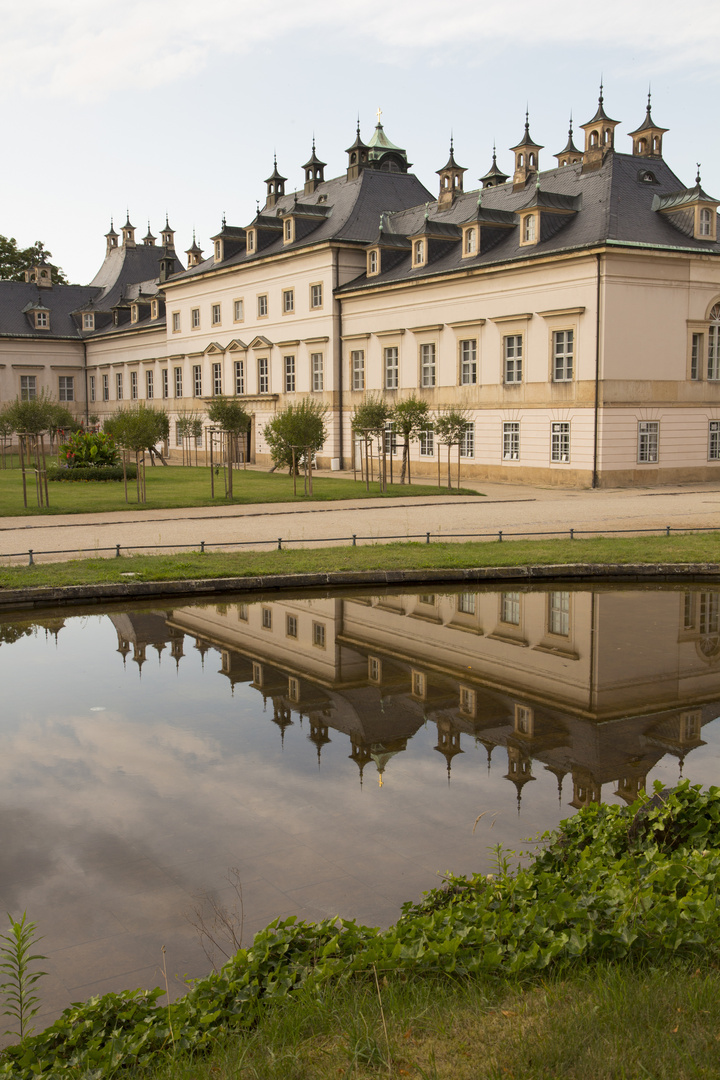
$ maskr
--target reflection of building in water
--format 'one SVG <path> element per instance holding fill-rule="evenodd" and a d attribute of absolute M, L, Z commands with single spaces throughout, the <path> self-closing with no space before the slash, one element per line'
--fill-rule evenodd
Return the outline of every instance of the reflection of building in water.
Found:
<path fill-rule="evenodd" d="M 168 618 L 171 613 L 147 610 L 139 610 L 112 614 L 108 617 L 115 627 L 118 637 L 118 652 L 122 655 L 124 665 L 128 656 L 132 650 L 132 661 L 137 664 L 139 674 L 147 658 L 147 651 L 149 647 L 156 649 L 159 663 L 166 645 L 170 644 L 170 653 L 177 665 L 183 655 L 183 633 L 174 629 L 168 622 Z"/>
<path fill-rule="evenodd" d="M 702 744 L 701 727 L 720 714 L 720 594 L 712 591 L 473 591 L 450 594 L 409 594 L 231 604 L 175 609 L 164 634 L 193 635 L 199 648 L 213 646 L 221 652 L 221 671 L 234 686 L 241 681 L 261 693 L 282 738 L 288 726 L 306 720 L 320 763 L 323 748 L 338 733 L 345 734 L 362 779 L 365 768 L 374 767 L 381 781 L 393 756 L 401 754 L 420 727 L 431 721 L 437 728 L 436 747 L 449 774 L 468 737 L 487 748 L 488 768 L 500 752 L 505 777 L 516 787 L 519 806 L 524 790 L 542 767 L 557 777 L 559 798 L 570 783 L 570 806 L 579 807 L 601 799 L 603 786 L 613 784 L 613 794 L 631 803 L 645 785 L 649 771 L 668 753 L 678 758 L 680 771 L 686 754 Z"/>

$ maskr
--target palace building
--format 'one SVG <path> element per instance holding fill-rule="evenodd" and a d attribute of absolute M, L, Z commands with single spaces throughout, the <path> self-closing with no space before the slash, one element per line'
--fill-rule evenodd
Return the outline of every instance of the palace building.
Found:
<path fill-rule="evenodd" d="M 129 217 L 118 235 L 111 223 L 103 265 L 88 287 L 54 285 L 50 267 L 29 267 L 25 282 L 0 282 L 0 402 L 48 391 L 82 415 L 103 417 L 125 404 L 145 402 L 166 408 L 171 418 L 170 454 L 179 453 L 178 421 L 189 414 L 202 417 L 213 395 L 238 395 L 253 418 L 243 458 L 271 464 L 262 429 L 276 411 L 309 394 L 328 405 L 328 440 L 318 460 L 335 469 L 353 468 L 352 413 L 367 394 L 382 394 L 391 404 L 412 394 L 427 401 L 433 413 L 459 406 L 469 417 L 458 453 L 465 477 L 575 486 L 612 486 L 714 479 L 720 466 L 720 248 L 717 227 L 718 200 L 705 193 L 699 172 L 689 187 L 665 163 L 663 142 L 668 130 L 654 123 L 650 101 L 625 153 L 618 145 L 618 122 L 606 114 L 601 86 L 597 111 L 582 127 L 585 145 L 576 147 L 571 123 L 566 144 L 548 168 L 543 147 L 532 139 L 527 113 L 521 140 L 512 147 L 513 172 L 503 173 L 494 149 L 490 168 L 470 191 L 452 145 L 433 194 L 413 175 L 406 151 L 390 141 L 380 121 L 366 144 L 358 126 L 343 175 L 328 180 L 313 140 L 301 188 L 290 192 L 276 160 L 267 181 L 264 205 L 246 226 L 221 225 L 206 258 L 195 239 L 181 262 L 167 218 L 158 243 L 150 231 L 139 241 Z M 413 475 L 436 476 L 439 448 L 430 427 L 412 444 Z"/>

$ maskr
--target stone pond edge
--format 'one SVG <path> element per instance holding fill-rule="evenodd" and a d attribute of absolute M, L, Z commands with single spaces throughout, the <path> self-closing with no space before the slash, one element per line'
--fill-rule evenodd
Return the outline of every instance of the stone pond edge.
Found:
<path fill-rule="evenodd" d="M 341 571 L 162 581 L 133 581 L 58 587 L 42 586 L 0 590 L 0 611 L 53 606 L 69 606 L 95 601 L 208 597 L 228 593 L 264 593 L 288 590 L 427 583 L 500 582 L 527 583 L 548 581 L 567 582 L 615 581 L 620 582 L 671 582 L 688 578 L 719 580 L 720 563 L 603 564 L 574 564 L 524 565 L 509 567 L 443 568 Z"/>

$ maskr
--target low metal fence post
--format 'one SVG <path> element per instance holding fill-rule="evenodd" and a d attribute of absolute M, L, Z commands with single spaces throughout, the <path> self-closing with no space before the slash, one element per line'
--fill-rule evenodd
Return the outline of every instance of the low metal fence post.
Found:
<path fill-rule="evenodd" d="M 200 545 L 200 553 L 205 553 L 205 541 L 203 540 Z"/>
<path fill-rule="evenodd" d="M 430 532 L 427 532 L 426 535 L 426 544 L 430 544 Z"/>
<path fill-rule="evenodd" d="M 29 549 L 29 560 L 28 565 L 30 566 L 34 565 L 33 553 L 33 549 Z"/>
<path fill-rule="evenodd" d="M 282 550 L 282 538 L 278 538 L 277 546 L 277 550 Z"/>
<path fill-rule="evenodd" d="M 356 538 L 357 540 L 356 534 L 353 534 L 352 539 L 352 546 L 357 546 L 356 543 Z"/>
<path fill-rule="evenodd" d="M 501 529 L 498 533 L 498 541 L 501 542 L 502 542 L 503 538 L 503 533 Z"/>
<path fill-rule="evenodd" d="M 121 546 L 118 542 L 118 544 L 116 544 L 116 548 L 115 557 L 120 559 L 121 555 Z"/>

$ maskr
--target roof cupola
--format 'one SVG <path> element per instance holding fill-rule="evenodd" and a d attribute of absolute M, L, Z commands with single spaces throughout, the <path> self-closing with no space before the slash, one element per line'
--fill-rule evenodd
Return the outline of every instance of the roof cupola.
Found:
<path fill-rule="evenodd" d="M 109 254 L 111 250 L 118 247 L 118 238 L 119 234 L 114 230 L 113 219 L 111 218 L 110 230 L 105 235 L 107 243 L 107 254 Z"/>
<path fill-rule="evenodd" d="M 347 180 L 355 179 L 366 166 L 368 162 L 369 148 L 362 140 L 360 133 L 360 126 L 358 117 L 355 142 L 346 150 L 348 157 Z"/>
<path fill-rule="evenodd" d="M 593 118 L 581 126 L 585 133 L 585 146 L 583 156 L 583 166 L 584 170 L 599 168 L 603 163 L 606 153 L 614 148 L 614 131 L 619 122 L 608 117 L 604 109 L 603 86 L 601 81 L 597 110 Z"/>
<path fill-rule="evenodd" d="M 135 237 L 135 227 L 130 223 L 129 216 L 129 212 L 128 212 L 125 225 L 122 227 L 123 247 L 129 248 L 136 246 Z"/>
<path fill-rule="evenodd" d="M 508 174 L 504 174 L 501 169 L 497 166 L 496 153 L 496 148 L 494 143 L 493 148 L 492 166 L 488 171 L 480 180 L 483 188 L 493 187 L 505 183 L 509 178 Z"/>
<path fill-rule="evenodd" d="M 405 150 L 392 143 L 385 134 L 383 126 L 380 121 L 382 110 L 378 108 L 377 112 L 378 122 L 368 145 L 368 163 L 374 169 L 385 172 L 400 173 L 406 173 L 410 167 Z"/>
<path fill-rule="evenodd" d="M 583 161 L 583 154 L 575 145 L 573 139 L 573 130 L 572 115 L 571 113 L 569 125 L 568 140 L 566 145 L 562 151 L 554 155 L 558 162 L 558 166 L 566 166 L 576 164 L 581 164 Z"/>
<path fill-rule="evenodd" d="M 146 246 L 155 246 L 156 237 L 151 233 L 150 224 L 148 220 L 148 229 L 147 233 L 143 239 L 143 244 Z"/>
<path fill-rule="evenodd" d="M 440 188 L 438 200 L 438 210 L 449 209 L 453 204 L 457 195 L 463 192 L 463 175 L 466 169 L 458 165 L 454 158 L 454 151 L 453 138 L 451 135 L 449 157 L 445 166 L 436 172 L 440 178 Z"/>
<path fill-rule="evenodd" d="M 634 156 L 651 157 L 662 157 L 662 136 L 668 130 L 655 125 L 651 115 L 651 93 L 649 89 L 646 115 L 643 122 L 639 128 L 629 134 L 633 142 L 633 148 L 632 152 Z"/>
<path fill-rule="evenodd" d="M 195 230 L 193 230 L 193 242 L 191 247 L 186 252 L 188 259 L 188 269 L 189 269 L 198 265 L 202 262 L 202 249 L 200 249 L 196 242 Z"/>
<path fill-rule="evenodd" d="M 166 248 L 174 249 L 174 231 L 169 225 L 167 212 L 165 225 L 161 232 L 161 238 L 162 246 Z"/>
<path fill-rule="evenodd" d="M 267 178 L 265 182 L 267 186 L 266 201 L 266 209 L 275 206 L 279 198 L 285 195 L 285 190 L 284 186 L 287 178 L 281 175 L 277 167 L 277 162 L 276 155 L 274 155 L 274 166 L 272 174 Z"/>
<path fill-rule="evenodd" d="M 529 130 L 529 114 L 526 108 L 525 128 L 522 140 L 515 146 L 510 148 L 515 154 L 515 170 L 513 176 L 513 189 L 523 188 L 531 177 L 537 173 L 539 166 L 539 150 L 543 148 L 541 144 L 537 144 L 532 140 Z"/>
<path fill-rule="evenodd" d="M 312 194 L 320 184 L 324 182 L 324 170 L 326 163 L 320 160 L 316 154 L 315 143 L 315 139 L 313 136 L 312 145 L 312 153 L 310 157 L 303 167 L 305 175 L 304 195 Z"/>

